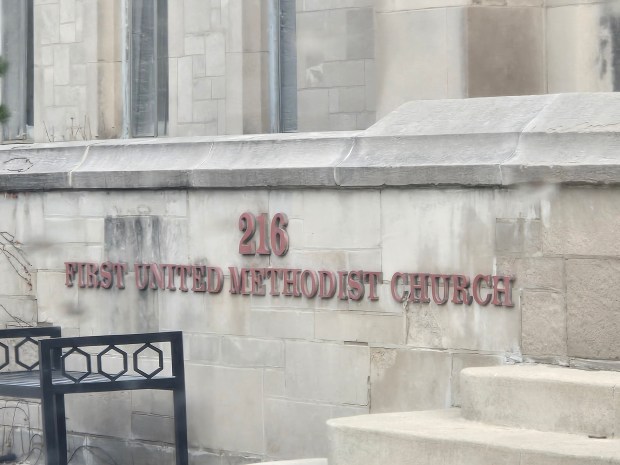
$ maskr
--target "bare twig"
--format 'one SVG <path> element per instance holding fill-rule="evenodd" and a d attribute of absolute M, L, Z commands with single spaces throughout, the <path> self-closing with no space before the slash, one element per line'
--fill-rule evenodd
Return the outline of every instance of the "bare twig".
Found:
<path fill-rule="evenodd" d="M 26 282 L 30 290 L 32 290 L 32 276 L 29 269 L 31 263 L 26 258 L 22 250 L 18 247 L 20 244 L 13 235 L 5 231 L 0 231 L 0 253 L 5 256 L 11 266 L 19 276 L 21 278 Z"/>

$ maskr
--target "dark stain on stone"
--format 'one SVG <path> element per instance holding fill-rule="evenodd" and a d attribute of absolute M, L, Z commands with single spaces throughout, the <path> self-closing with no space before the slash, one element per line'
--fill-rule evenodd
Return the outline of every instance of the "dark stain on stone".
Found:
<path fill-rule="evenodd" d="M 613 76 L 613 90 L 616 91 L 620 90 L 620 19 L 617 15 L 609 16 L 609 23 L 611 40 L 612 50 L 611 49 Z"/>
<path fill-rule="evenodd" d="M 162 232 L 162 220 L 157 216 L 128 216 L 126 217 L 109 217 L 105 219 L 105 229 L 104 238 L 105 256 L 112 261 L 122 261 L 130 263 L 143 263 L 160 262 L 160 236 Z"/>
<path fill-rule="evenodd" d="M 600 60 L 599 75 L 602 81 L 608 72 L 612 72 L 612 91 L 620 91 L 620 16 L 612 11 L 608 8 L 599 21 L 600 30 L 599 51 Z M 612 61 L 609 63 L 607 57 Z"/>
<path fill-rule="evenodd" d="M 133 265 L 137 263 L 159 263 L 161 255 L 160 242 L 163 223 L 159 216 L 127 216 L 123 217 L 106 217 L 104 224 L 104 256 L 106 260 L 127 263 L 128 267 L 126 278 L 126 290 L 111 289 L 109 292 L 115 295 L 112 300 L 109 316 L 124 332 L 158 331 L 159 325 L 158 296 L 150 290 L 139 291 L 135 290 Z M 127 299 L 133 300 L 128 306 Z"/>

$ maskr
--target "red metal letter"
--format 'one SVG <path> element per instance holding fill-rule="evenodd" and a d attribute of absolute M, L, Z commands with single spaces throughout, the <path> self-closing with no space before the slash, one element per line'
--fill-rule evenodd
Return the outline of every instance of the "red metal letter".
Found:
<path fill-rule="evenodd" d="M 263 296 L 266 294 L 265 285 L 263 282 L 264 278 L 265 280 L 266 272 L 264 268 L 251 268 L 249 272 L 251 280 L 251 295 L 258 295 Z"/>
<path fill-rule="evenodd" d="M 175 280 L 175 265 L 173 264 L 163 264 L 164 272 L 168 276 L 166 289 L 173 291 L 176 291 Z"/>
<path fill-rule="evenodd" d="M 112 266 L 114 266 L 114 270 L 116 273 L 116 287 L 119 289 L 125 289 L 125 273 L 127 273 L 127 263 L 116 263 Z"/>
<path fill-rule="evenodd" d="M 346 281 L 348 273 L 347 271 L 339 271 L 337 272 L 338 278 L 338 299 L 343 300 L 348 300 L 346 293 L 347 288 Z"/>
<path fill-rule="evenodd" d="M 106 262 L 102 263 L 100 269 L 100 274 L 101 280 L 100 284 L 101 288 L 105 289 L 109 289 L 113 284 L 113 264 L 107 260 Z"/>
<path fill-rule="evenodd" d="M 75 262 L 65 262 L 65 273 L 66 277 L 65 284 L 68 288 L 73 286 L 73 278 L 75 274 L 77 271 L 77 263 Z"/>
<path fill-rule="evenodd" d="M 382 279 L 382 272 L 364 272 L 364 278 L 369 284 L 369 289 L 368 300 L 373 301 L 380 300 L 376 293 L 378 284 Z"/>
<path fill-rule="evenodd" d="M 470 282 L 468 277 L 461 275 L 453 275 L 452 278 L 454 285 L 454 291 L 453 295 L 452 302 L 456 304 L 462 304 L 471 305 L 473 298 L 469 294 L 468 287 L 469 289 Z"/>
<path fill-rule="evenodd" d="M 210 293 L 218 293 L 222 290 L 223 284 L 223 273 L 220 267 L 207 267 L 207 291 Z M 213 283 L 215 278 L 215 284 Z"/>
<path fill-rule="evenodd" d="M 349 274 L 347 282 L 348 282 L 349 289 L 347 293 L 350 300 L 358 301 L 362 299 L 365 293 L 365 287 L 363 281 L 363 276 L 364 274 L 362 270 L 358 271 L 351 271 Z"/>
<path fill-rule="evenodd" d="M 427 280 L 428 274 L 424 273 L 410 273 L 408 277 L 409 281 L 410 293 L 408 299 L 409 302 L 420 303 L 426 303 L 430 302 L 428 295 L 428 282 Z"/>
<path fill-rule="evenodd" d="M 283 269 L 282 272 L 283 273 L 282 278 L 282 295 L 289 296 L 300 296 L 301 294 L 295 288 L 296 280 L 295 276 L 296 272 L 301 270 L 289 269 Z"/>
<path fill-rule="evenodd" d="M 164 270 L 160 268 L 159 264 L 154 263 L 149 266 L 149 287 L 152 289 L 165 289 L 165 283 Z"/>
<path fill-rule="evenodd" d="M 480 295 L 480 283 L 483 282 L 489 287 L 491 286 L 491 279 L 490 275 L 483 275 L 479 274 L 474 278 L 472 286 L 472 292 L 475 302 L 480 305 L 485 306 L 489 304 L 492 297 L 489 293 L 483 301 Z"/>
<path fill-rule="evenodd" d="M 230 275 L 230 288 L 229 292 L 232 294 L 241 294 L 241 278 L 239 273 L 236 267 L 229 267 Z"/>
<path fill-rule="evenodd" d="M 336 277 L 334 273 L 330 271 L 325 271 L 321 270 L 318 271 L 319 279 L 319 297 L 323 299 L 328 299 L 334 297 L 336 290 Z"/>
<path fill-rule="evenodd" d="M 149 269 L 148 271 L 149 264 L 134 264 L 134 270 L 136 286 L 139 290 L 145 290 L 148 285 L 149 280 L 148 279 L 148 275 Z M 144 278 L 142 271 L 144 269 L 146 273 L 146 278 Z"/>
<path fill-rule="evenodd" d="M 98 265 L 94 263 L 85 263 L 87 287 L 92 288 L 99 288 L 99 283 L 97 275 L 98 269 Z"/>
<path fill-rule="evenodd" d="M 206 292 L 207 288 L 205 283 L 204 278 L 206 274 L 206 266 L 202 265 L 193 265 L 192 268 L 192 291 L 197 292 Z"/>
<path fill-rule="evenodd" d="M 392 276 L 391 283 L 391 292 L 393 297 L 396 301 L 401 303 L 405 301 L 406 297 L 405 295 L 398 295 L 398 282 L 399 278 L 405 285 L 408 282 L 406 274 L 397 272 Z"/>
<path fill-rule="evenodd" d="M 286 228 L 288 225 L 288 218 L 286 214 L 282 213 L 277 213 L 273 218 L 271 224 L 271 231 L 270 242 L 275 255 L 282 256 L 287 253 L 289 246 L 289 237 Z"/>
<path fill-rule="evenodd" d="M 239 219 L 239 229 L 244 233 L 240 241 L 239 246 L 239 253 L 243 255 L 255 255 L 255 244 L 252 240 L 255 232 L 255 218 L 251 213 L 247 212 L 241 215 Z"/>
<path fill-rule="evenodd" d="M 512 307 L 515 305 L 512 301 L 512 287 L 511 283 L 515 278 L 511 276 L 493 276 L 493 305 L 500 306 Z M 498 286 L 501 281 L 503 284 L 503 289 L 500 289 Z M 500 296 L 502 293 L 504 296 L 504 302 L 502 303 Z"/>
<path fill-rule="evenodd" d="M 180 280 L 180 284 L 179 289 L 184 292 L 188 292 L 188 288 L 186 283 L 186 279 L 187 275 L 191 274 L 191 266 L 187 265 L 176 265 L 176 269 L 178 273 Z"/>
<path fill-rule="evenodd" d="M 450 275 L 439 275 L 433 274 L 430 276 L 431 284 L 431 288 L 432 296 L 434 303 L 438 305 L 442 305 L 446 304 L 449 298 L 450 284 Z M 443 298 L 439 298 L 438 294 L 439 280 L 443 278 L 443 285 L 444 293 Z"/>
<path fill-rule="evenodd" d="M 318 291 L 318 282 L 316 277 L 315 272 L 309 270 L 305 270 L 301 273 L 300 280 L 301 286 L 300 284 L 302 294 L 307 298 L 314 298 Z M 310 283 L 311 287 L 308 291 L 307 282 L 310 277 Z"/>
<path fill-rule="evenodd" d="M 270 255 L 271 252 L 267 243 L 268 233 L 267 229 L 268 213 L 262 213 L 257 217 L 258 226 L 259 240 L 258 247 L 256 252 L 261 255 Z"/>
<path fill-rule="evenodd" d="M 115 271 L 116 277 L 116 287 L 119 289 L 124 289 L 125 287 L 124 276 L 126 274 L 127 270 L 127 264 L 125 263 L 115 263 L 113 266 Z"/>

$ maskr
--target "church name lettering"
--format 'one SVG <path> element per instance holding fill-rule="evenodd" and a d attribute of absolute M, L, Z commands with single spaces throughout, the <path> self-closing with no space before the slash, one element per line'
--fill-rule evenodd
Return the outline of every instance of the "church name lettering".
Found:
<path fill-rule="evenodd" d="M 383 272 L 359 269 L 343 271 L 320 270 L 280 267 L 243 267 L 229 266 L 227 291 L 232 295 L 316 299 L 362 300 L 379 301 L 380 286 L 388 286 L 393 299 L 398 302 L 470 305 L 474 303 L 483 306 L 489 305 L 510 307 L 514 306 L 512 295 L 513 276 L 482 274 L 471 277 L 459 274 L 440 274 L 417 272 L 395 272 L 389 282 L 383 282 Z M 101 263 L 71 261 L 65 263 L 65 286 L 96 289 L 124 289 L 127 285 L 127 275 L 133 271 L 133 285 L 141 291 L 154 290 L 190 292 L 218 294 L 225 290 L 224 270 L 220 267 L 201 264 L 136 263 L 130 267 L 129 263 L 108 261 Z M 247 212 L 239 218 L 239 229 L 242 235 L 239 244 L 239 253 L 244 256 L 268 255 L 285 256 L 289 249 L 288 220 L 286 213 L 278 213 L 270 219 L 265 212 L 257 216 Z"/>

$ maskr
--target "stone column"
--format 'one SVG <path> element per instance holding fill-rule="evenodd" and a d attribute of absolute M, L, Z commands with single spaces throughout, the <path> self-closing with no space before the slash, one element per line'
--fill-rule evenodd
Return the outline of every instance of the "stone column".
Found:
<path fill-rule="evenodd" d="M 549 93 L 583 91 L 613 91 L 620 90 L 620 3 L 616 0 L 597 2 L 582 0 L 548 0 L 546 15 L 546 41 L 548 89 Z"/>
<path fill-rule="evenodd" d="M 376 52 L 378 79 L 377 100 L 377 116 L 381 117 L 406 101 L 417 99 L 432 99 L 535 94 L 546 93 L 544 66 L 544 10 L 541 0 L 376 0 Z"/>

